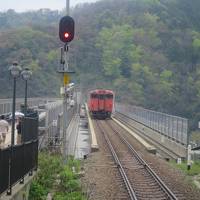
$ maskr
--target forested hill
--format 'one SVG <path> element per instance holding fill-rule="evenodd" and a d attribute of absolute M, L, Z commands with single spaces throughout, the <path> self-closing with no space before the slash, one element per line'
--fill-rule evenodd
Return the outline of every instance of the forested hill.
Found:
<path fill-rule="evenodd" d="M 71 13 L 76 22 L 76 36 L 74 40 L 70 45 L 70 66 L 76 70 L 75 81 L 82 83 L 83 87 L 88 88 L 105 87 L 115 90 L 117 99 L 121 101 L 143 106 L 149 108 L 187 117 L 191 119 L 196 124 L 200 117 L 200 21 L 200 0 L 194 0 L 190 1 L 186 0 L 104 0 L 96 3 L 80 5 L 73 9 Z M 58 37 L 58 25 L 59 19 L 63 14 L 55 11 L 43 10 L 18 14 L 11 10 L 5 13 L 0 13 L 0 85 L 1 97 L 6 97 L 11 96 L 11 82 L 8 75 L 7 68 L 12 61 L 16 60 L 20 61 L 23 66 L 30 66 L 34 71 L 34 75 L 31 82 L 32 92 L 32 96 L 41 96 L 58 94 L 59 89 L 59 77 L 55 70 L 59 64 L 59 56 L 58 47 L 61 46 Z M 19 95 L 23 93 L 22 81 L 19 81 Z"/>

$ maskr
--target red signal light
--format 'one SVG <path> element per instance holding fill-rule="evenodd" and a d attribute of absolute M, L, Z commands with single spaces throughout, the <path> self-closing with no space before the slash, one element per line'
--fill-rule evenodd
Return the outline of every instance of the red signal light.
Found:
<path fill-rule="evenodd" d="M 69 16 L 65 16 L 62 18 L 61 19 L 59 23 L 59 36 L 61 41 L 65 43 L 67 43 L 71 42 L 74 38 L 74 26 L 75 24 L 73 18 L 72 18 Z"/>
<path fill-rule="evenodd" d="M 66 32 L 64 35 L 65 38 L 68 38 L 69 37 L 69 33 Z"/>

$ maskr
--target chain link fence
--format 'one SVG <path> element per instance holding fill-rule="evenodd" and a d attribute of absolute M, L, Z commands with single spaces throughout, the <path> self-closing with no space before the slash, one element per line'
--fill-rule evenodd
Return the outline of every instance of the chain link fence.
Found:
<path fill-rule="evenodd" d="M 183 118 L 166 114 L 142 108 L 142 107 L 133 106 L 129 105 L 124 105 L 116 102 L 115 107 L 115 111 L 123 114 L 140 123 L 146 126 L 175 141 L 183 145 L 187 145 L 188 143 L 188 119 Z"/>

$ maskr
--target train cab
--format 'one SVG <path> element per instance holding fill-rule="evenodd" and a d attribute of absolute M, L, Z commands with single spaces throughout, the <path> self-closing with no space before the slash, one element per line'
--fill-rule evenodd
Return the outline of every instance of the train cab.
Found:
<path fill-rule="evenodd" d="M 113 91 L 109 90 L 94 90 L 89 93 L 88 101 L 88 105 L 89 111 L 92 117 L 95 118 L 103 119 L 110 118 L 113 109 L 114 93 Z"/>

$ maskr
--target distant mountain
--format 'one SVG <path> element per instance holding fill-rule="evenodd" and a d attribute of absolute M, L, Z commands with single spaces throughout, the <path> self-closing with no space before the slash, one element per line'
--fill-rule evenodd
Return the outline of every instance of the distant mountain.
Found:
<path fill-rule="evenodd" d="M 71 13 L 75 20 L 76 24 L 76 35 L 74 40 L 70 45 L 70 67 L 77 71 L 73 78 L 74 82 L 81 83 L 83 89 L 102 88 L 109 88 L 115 90 L 117 100 L 129 103 L 143 106 L 148 108 L 183 116 L 193 119 L 191 127 L 195 128 L 200 116 L 199 108 L 200 104 L 200 17 L 198 9 L 200 6 L 200 0 L 195 0 L 191 1 L 185 0 L 106 0 L 91 4 L 85 4 L 76 6 Z M 61 77 L 55 72 L 59 64 L 59 48 L 61 44 L 58 37 L 58 25 L 59 19 L 65 14 L 46 9 L 35 12 L 30 12 L 19 14 L 11 10 L 5 13 L 0 13 L 0 83 L 1 97 L 7 97 L 12 95 L 12 82 L 9 77 L 7 67 L 11 64 L 13 60 L 18 60 L 24 66 L 29 66 L 34 70 L 34 74 L 30 84 L 31 90 L 30 95 L 35 96 L 50 96 L 59 95 L 59 89 Z M 23 82 L 19 81 L 18 95 L 23 97 Z"/>

